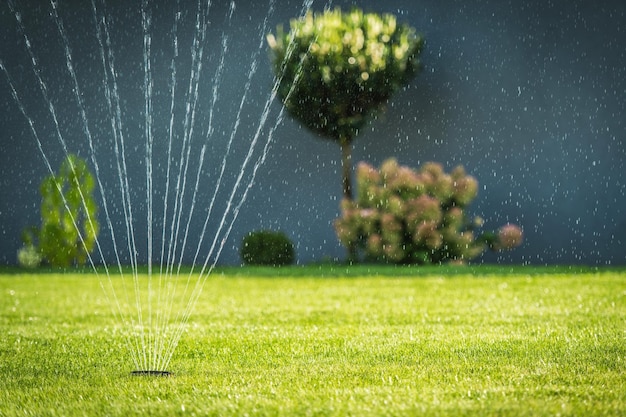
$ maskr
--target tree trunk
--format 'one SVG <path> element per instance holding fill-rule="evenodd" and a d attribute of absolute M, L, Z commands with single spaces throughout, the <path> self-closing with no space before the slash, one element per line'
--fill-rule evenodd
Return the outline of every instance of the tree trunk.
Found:
<path fill-rule="evenodd" d="M 354 200 L 353 199 L 352 192 L 352 182 L 351 178 L 352 172 L 351 142 L 351 141 L 346 138 L 344 138 L 340 141 L 342 150 L 342 174 L 343 194 L 344 198 L 350 201 Z"/>
<path fill-rule="evenodd" d="M 352 187 L 352 171 L 351 142 L 348 138 L 344 138 L 340 141 L 342 150 L 342 172 L 343 198 L 353 202 Z M 347 247 L 348 255 L 348 262 L 351 264 L 358 262 L 358 255 L 356 246 L 352 244 Z"/>

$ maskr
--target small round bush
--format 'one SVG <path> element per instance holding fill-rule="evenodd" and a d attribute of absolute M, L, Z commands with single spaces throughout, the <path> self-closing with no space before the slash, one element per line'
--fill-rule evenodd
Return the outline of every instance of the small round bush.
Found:
<path fill-rule="evenodd" d="M 243 263 L 247 265 L 264 265 L 275 266 L 288 265 L 294 263 L 295 257 L 295 252 L 294 247 L 290 240 L 284 233 L 266 230 L 256 231 L 250 233 L 244 237 L 241 248 L 240 253 Z"/>

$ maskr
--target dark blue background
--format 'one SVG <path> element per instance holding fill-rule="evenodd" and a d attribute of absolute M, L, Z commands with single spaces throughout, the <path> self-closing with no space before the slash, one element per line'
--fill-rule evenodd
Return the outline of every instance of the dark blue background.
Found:
<path fill-rule="evenodd" d="M 623 1 L 547 0 L 507 1 L 496 0 L 458 1 L 372 0 L 360 2 L 334 1 L 332 7 L 357 5 L 368 11 L 393 13 L 426 36 L 422 73 L 404 90 L 397 95 L 355 141 L 354 160 L 378 164 L 390 156 L 413 167 L 434 159 L 450 169 L 460 163 L 480 182 L 480 192 L 470 211 L 483 217 L 488 230 L 509 222 L 518 223 L 525 231 L 525 243 L 513 252 L 485 255 L 476 261 L 541 264 L 581 263 L 595 265 L 626 264 L 626 178 L 624 174 L 626 127 L 626 5 Z M 341 195 L 339 146 L 314 136 L 287 117 L 275 132 L 271 147 L 222 253 L 221 263 L 238 264 L 238 247 L 244 233 L 261 228 L 284 230 L 296 243 L 299 263 L 345 256 L 331 225 L 338 214 Z M 226 143 L 233 126 L 253 56 L 263 35 L 262 24 L 268 13 L 268 2 L 238 2 L 231 24 L 226 24 L 227 1 L 212 2 L 200 89 L 202 115 L 198 115 L 184 209 L 189 210 L 199 151 L 207 125 L 213 78 L 222 48 L 222 32 L 229 36 L 224 75 L 219 84 L 213 136 L 210 140 L 184 259 L 190 263 L 195 250 Z M 48 172 L 28 126 L 11 95 L 4 73 L 0 74 L 0 263 L 15 264 L 22 228 L 39 222 L 38 184 Z M 138 248 L 145 263 L 146 225 L 143 65 L 140 1 L 108 1 L 107 5 L 122 98 Z M 99 161 L 101 175 L 120 247 L 126 248 L 124 224 L 103 89 L 103 70 L 89 1 L 59 1 L 59 11 L 65 25 Z M 70 150 L 86 158 L 90 157 L 61 42 L 47 1 L 14 1 L 20 11 Z M 63 156 L 47 106 L 42 98 L 15 18 L 4 2 L 0 7 L 0 55 L 44 143 L 44 151 L 56 169 Z M 153 2 L 152 62 L 155 85 L 155 219 L 162 213 L 166 159 L 165 127 L 169 121 L 169 86 L 174 1 Z M 273 81 L 266 45 L 259 51 L 258 70 L 253 79 L 219 201 L 226 201 L 255 131 Z M 181 1 L 180 52 L 176 122 L 182 126 L 196 1 Z M 301 2 L 277 0 L 275 12 L 269 18 L 269 31 L 300 13 Z M 107 262 L 115 262 L 111 240 L 101 209 L 102 247 Z M 282 107 L 275 101 L 260 139 L 264 142 Z M 215 230 L 225 208 L 223 204 L 215 207 L 208 231 Z M 155 248 L 160 248 L 161 224 L 155 221 Z M 314 1 L 313 10 L 321 10 L 326 3 Z M 202 258 L 208 249 L 206 240 L 201 248 Z M 121 260 L 128 261 L 128 249 L 124 249 Z"/>

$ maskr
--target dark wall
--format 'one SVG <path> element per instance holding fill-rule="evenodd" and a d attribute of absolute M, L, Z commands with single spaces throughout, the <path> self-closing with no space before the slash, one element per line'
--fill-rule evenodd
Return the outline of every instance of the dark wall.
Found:
<path fill-rule="evenodd" d="M 449 169 L 460 163 L 481 182 L 480 194 L 470 210 L 485 219 L 485 227 L 494 229 L 507 222 L 518 223 L 526 232 L 523 246 L 509 253 L 484 255 L 484 262 L 619 264 L 626 264 L 626 181 L 624 177 L 626 126 L 626 4 L 621 1 L 414 1 L 359 1 L 364 10 L 394 13 L 426 36 L 422 73 L 403 91 L 398 94 L 355 142 L 354 159 L 378 164 L 390 156 L 412 167 L 431 160 L 442 162 Z M 213 1 L 204 52 L 198 103 L 177 251 L 185 244 L 185 262 L 192 261 L 241 101 L 245 97 L 237 131 L 198 259 L 204 260 L 260 122 L 272 82 L 267 47 L 258 48 L 266 15 L 269 31 L 300 12 L 301 2 L 278 0 L 270 16 L 266 2 L 238 2 L 231 22 L 227 22 L 227 1 Z M 230 213 L 246 189 L 253 167 L 268 136 L 273 138 L 264 163 L 259 169 L 221 255 L 220 263 L 239 264 L 238 247 L 245 232 L 261 228 L 283 229 L 296 243 L 299 263 L 344 256 L 332 227 L 341 195 L 339 147 L 307 132 L 287 117 L 273 130 L 281 108 L 275 101 L 272 105 Z M 123 261 L 128 261 L 124 212 L 106 102 L 101 59 L 90 2 L 59 1 L 59 12 L 66 30 L 99 169 L 110 218 Z M 120 91 L 135 230 L 140 259 L 146 259 L 147 224 L 143 44 L 139 1 L 108 1 L 107 8 Z M 4 73 L 0 74 L 0 263 L 15 263 L 22 228 L 38 222 L 38 185 L 48 171 L 29 126 L 14 99 Z M 60 131 L 69 150 L 89 159 L 91 154 L 63 47 L 48 3 L 15 1 L 58 117 Z M 160 254 L 167 164 L 174 2 L 154 2 L 152 44 L 154 141 L 153 145 L 155 258 Z M 14 15 L 4 2 L 0 7 L 0 55 L 54 169 L 64 156 L 49 109 L 42 95 Z M 175 130 L 170 192 L 174 188 L 185 122 L 185 96 L 189 83 L 196 2 L 181 2 Z M 210 138 L 205 139 L 224 34 L 228 35 L 224 71 L 217 86 Z M 102 249 L 106 262 L 114 262 L 113 243 L 101 208 Z M 207 145 L 192 214 L 192 199 L 202 145 Z M 244 89 L 255 53 L 259 63 L 248 91 Z M 350 7 L 354 2 L 333 1 L 333 6 Z M 325 3 L 315 1 L 313 8 L 320 11 Z M 182 239 L 190 217 L 188 239 Z M 176 205 L 170 194 L 169 214 Z"/>

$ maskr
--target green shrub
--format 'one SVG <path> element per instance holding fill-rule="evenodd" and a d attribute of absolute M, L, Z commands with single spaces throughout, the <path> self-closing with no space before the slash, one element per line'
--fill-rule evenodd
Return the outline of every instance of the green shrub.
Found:
<path fill-rule="evenodd" d="M 464 210 L 478 194 L 478 183 L 475 178 L 466 174 L 462 166 L 458 166 L 449 174 L 445 173 L 442 166 L 436 163 L 427 163 L 418 171 L 399 165 L 395 159 L 387 159 L 378 170 L 362 161 L 357 168 L 358 197 L 354 202 L 344 199 L 341 205 L 342 217 L 335 221 L 336 233 L 342 244 L 349 248 L 357 248 L 358 255 L 369 261 L 416 264 L 439 263 L 447 261 L 465 262 L 479 255 L 487 248 L 495 250 L 512 249 L 522 243 L 522 231 L 517 225 L 506 224 L 496 233 L 488 232 L 476 238 L 475 230 L 482 226 L 482 219 L 478 217 L 468 221 Z"/>
<path fill-rule="evenodd" d="M 240 253 L 243 263 L 249 265 L 268 265 L 275 266 L 288 265 L 294 263 L 295 257 L 295 252 L 294 247 L 290 240 L 284 233 L 266 230 L 252 232 L 245 236 L 242 242 Z"/>
<path fill-rule="evenodd" d="M 25 231 L 23 235 L 25 246 L 18 254 L 18 262 L 22 265 L 34 266 L 36 260 L 35 253 L 40 256 L 39 263 L 42 259 L 52 266 L 66 267 L 73 264 L 80 265 L 85 263 L 90 252 L 94 249 L 99 231 L 99 224 L 96 217 L 97 213 L 97 206 L 93 196 L 95 181 L 85 161 L 74 155 L 69 155 L 62 164 L 57 174 L 46 177 L 42 182 L 40 189 L 42 198 L 41 209 L 41 229 L 31 228 Z"/>

